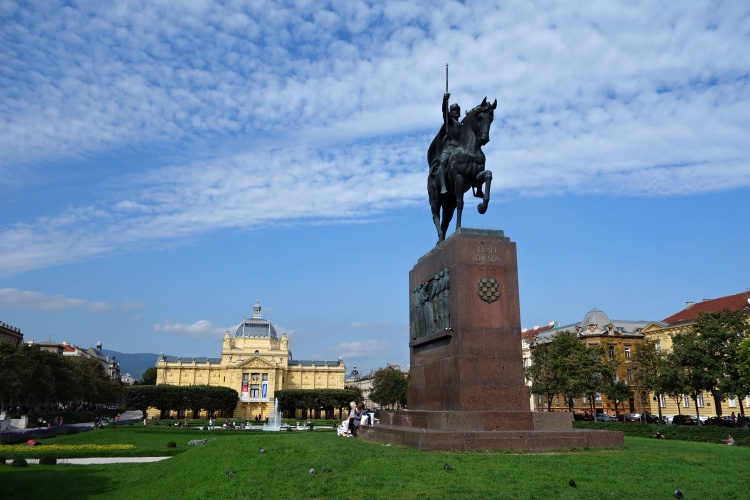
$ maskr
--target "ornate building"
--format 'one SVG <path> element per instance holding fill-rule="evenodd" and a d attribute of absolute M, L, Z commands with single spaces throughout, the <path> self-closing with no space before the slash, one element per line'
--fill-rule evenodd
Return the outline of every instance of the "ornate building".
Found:
<path fill-rule="evenodd" d="M 23 342 L 23 335 L 19 328 L 5 323 L 0 320 L 0 341 L 6 342 L 10 343 L 18 348 Z"/>
<path fill-rule="evenodd" d="M 336 361 L 293 360 L 287 335 L 283 334 L 280 339 L 273 324 L 261 316 L 261 305 L 256 301 L 251 318 L 243 320 L 233 333 L 227 331 L 223 339 L 221 357 L 217 358 L 201 357 L 186 358 L 161 355 L 157 362 L 157 384 L 186 385 L 208 385 L 230 387 L 239 392 L 239 399 L 232 416 L 239 419 L 252 420 L 259 414 L 262 420 L 273 412 L 275 391 L 286 389 L 344 389 L 345 366 L 341 358 Z M 154 409 L 149 409 L 149 417 L 166 417 Z"/>
<path fill-rule="evenodd" d="M 612 320 L 601 310 L 594 308 L 586 314 L 581 322 L 562 326 L 554 323 L 546 327 L 535 329 L 532 334 L 530 347 L 532 351 L 537 345 L 550 342 L 558 332 L 567 331 L 577 334 L 578 338 L 588 346 L 598 345 L 605 348 L 606 355 L 619 361 L 619 367 L 616 375 L 618 380 L 624 380 L 633 390 L 633 396 L 620 404 L 620 413 L 649 412 L 650 408 L 648 393 L 639 390 L 635 383 L 638 368 L 634 354 L 644 338 L 643 329 L 653 322 L 629 320 Z M 534 411 L 567 411 L 567 406 L 560 394 L 553 398 L 551 408 L 547 408 L 546 398 L 537 395 L 533 405 Z M 596 413 L 604 413 L 615 416 L 615 404 L 605 394 L 597 394 L 593 405 Z M 591 403 L 586 396 L 576 399 L 573 411 L 581 413 L 591 411 Z"/>

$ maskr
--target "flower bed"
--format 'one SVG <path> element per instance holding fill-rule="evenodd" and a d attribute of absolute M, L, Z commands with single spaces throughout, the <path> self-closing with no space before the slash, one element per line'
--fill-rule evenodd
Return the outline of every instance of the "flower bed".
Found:
<path fill-rule="evenodd" d="M 47 428 L 37 428 L 15 431 L 9 431 L 0 433 L 0 445 L 7 445 L 19 443 L 25 443 L 32 439 L 51 438 L 60 435 L 73 434 L 93 429 L 90 427 L 84 427 L 72 425 L 63 425 L 61 426 L 55 426 Z"/>

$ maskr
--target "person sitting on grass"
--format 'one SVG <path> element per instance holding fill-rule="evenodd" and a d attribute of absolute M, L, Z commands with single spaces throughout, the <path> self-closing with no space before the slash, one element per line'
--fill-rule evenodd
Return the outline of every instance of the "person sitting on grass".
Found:
<path fill-rule="evenodd" d="M 664 437 L 665 436 L 658 431 L 653 435 L 652 434 L 652 438 L 663 439 Z"/>
<path fill-rule="evenodd" d="M 725 442 L 729 446 L 733 446 L 735 445 L 735 441 L 733 437 L 730 435 L 729 435 Z"/>

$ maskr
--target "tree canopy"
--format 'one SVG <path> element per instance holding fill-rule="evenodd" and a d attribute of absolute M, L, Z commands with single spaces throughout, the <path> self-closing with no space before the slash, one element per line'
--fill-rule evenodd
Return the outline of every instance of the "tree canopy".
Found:
<path fill-rule="evenodd" d="M 383 407 L 391 406 L 399 404 L 403 406 L 407 405 L 408 376 L 395 366 L 389 366 L 378 370 L 374 373 L 373 388 L 370 394 L 370 399 L 376 403 Z"/>

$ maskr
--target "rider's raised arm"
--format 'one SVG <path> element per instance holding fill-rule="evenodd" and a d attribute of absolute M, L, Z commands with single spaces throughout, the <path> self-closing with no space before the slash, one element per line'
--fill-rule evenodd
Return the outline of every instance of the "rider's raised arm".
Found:
<path fill-rule="evenodd" d="M 446 122 L 448 117 L 449 109 L 448 102 L 449 104 L 450 93 L 446 92 L 444 95 L 442 105 L 442 110 L 444 122 Z"/>

